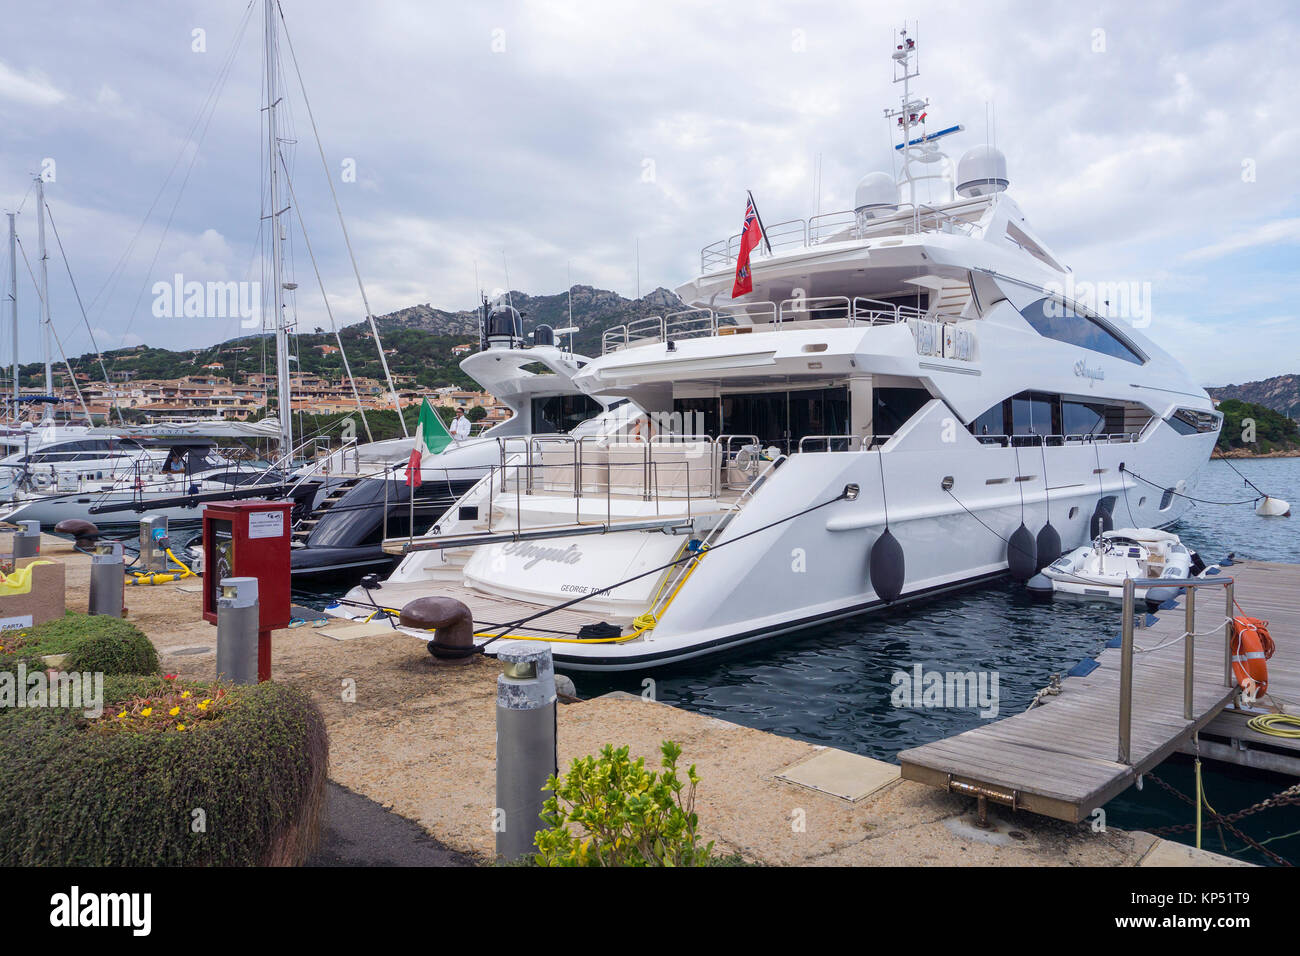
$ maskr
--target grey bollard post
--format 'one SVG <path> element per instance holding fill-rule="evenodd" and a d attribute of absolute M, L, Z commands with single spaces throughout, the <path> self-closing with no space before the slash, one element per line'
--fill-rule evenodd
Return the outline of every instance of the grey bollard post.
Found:
<path fill-rule="evenodd" d="M 89 588 L 88 614 L 121 618 L 124 604 L 124 578 L 125 574 L 122 542 L 115 541 L 98 543 L 92 555 Z"/>
<path fill-rule="evenodd" d="M 544 826 L 540 817 L 547 794 L 543 789 L 549 776 L 557 771 L 556 740 L 556 693 L 551 649 L 543 643 L 521 641 L 502 641 L 495 650 L 504 670 L 497 680 L 496 855 L 503 860 L 513 861 L 535 850 L 534 834 Z"/>
<path fill-rule="evenodd" d="M 35 520 L 24 520 L 18 522 L 20 530 L 15 532 L 13 538 L 13 556 L 15 560 L 22 558 L 37 557 L 40 552 L 40 541 L 41 537 L 40 522 Z"/>
<path fill-rule="evenodd" d="M 237 684 L 255 684 L 258 680 L 258 645 L 259 625 L 258 580 L 252 576 L 220 579 L 220 595 L 217 600 L 217 632 L 216 665 L 217 676 Z"/>

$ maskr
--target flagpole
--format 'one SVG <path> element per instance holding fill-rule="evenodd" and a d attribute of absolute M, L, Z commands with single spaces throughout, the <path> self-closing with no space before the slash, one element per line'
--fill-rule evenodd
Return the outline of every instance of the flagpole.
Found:
<path fill-rule="evenodd" d="M 754 209 L 756 218 L 759 224 L 764 243 L 770 256 L 772 251 L 765 227 L 752 196 L 752 191 L 747 189 L 747 197 L 750 204 Z"/>

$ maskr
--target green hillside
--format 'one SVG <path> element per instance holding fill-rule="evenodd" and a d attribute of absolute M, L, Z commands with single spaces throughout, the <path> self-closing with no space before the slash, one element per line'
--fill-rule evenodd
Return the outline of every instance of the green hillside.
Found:
<path fill-rule="evenodd" d="M 1238 450 L 1260 454 L 1300 450 L 1300 428 L 1295 421 L 1265 406 L 1228 398 L 1218 404 L 1218 410 L 1224 414 L 1224 422 L 1218 441 L 1219 452 Z M 1248 442 L 1248 421 L 1253 421 L 1255 442 Z"/>
<path fill-rule="evenodd" d="M 478 343 L 478 317 L 473 311 L 447 312 L 424 303 L 376 318 L 385 350 L 395 350 L 386 358 L 393 375 L 412 376 L 416 388 L 427 390 L 450 385 L 467 388 L 479 387 L 459 369 L 459 360 L 451 355 L 453 345 Z M 177 351 L 141 346 L 104 352 L 104 363 L 109 372 L 131 372 L 136 379 L 175 379 L 186 375 L 209 374 L 202 366 L 220 362 L 225 370 L 210 372 L 238 381 L 251 372 L 275 372 L 274 339 L 269 334 L 237 338 L 201 349 Z M 673 293 L 660 288 L 634 301 L 610 291 L 575 285 L 572 291 L 573 324 L 581 330 L 572 338 L 577 352 L 599 354 L 603 330 L 648 315 L 663 314 L 682 307 Z M 335 336 L 320 328 L 290 336 L 291 347 L 297 359 L 290 367 L 337 381 L 344 377 L 340 355 L 324 353 L 319 346 L 335 346 Z M 526 334 L 541 323 L 560 329 L 569 325 L 569 295 L 564 292 L 542 297 L 514 290 L 509 298 L 522 314 Z M 343 328 L 341 336 L 354 376 L 384 380 L 380 357 L 369 335 L 369 324 L 363 321 Z M 104 380 L 96 355 L 87 353 L 70 360 L 75 372 L 86 374 L 89 382 L 100 383 Z M 19 369 L 22 386 L 39 387 L 43 382 L 43 365 L 31 362 Z"/>

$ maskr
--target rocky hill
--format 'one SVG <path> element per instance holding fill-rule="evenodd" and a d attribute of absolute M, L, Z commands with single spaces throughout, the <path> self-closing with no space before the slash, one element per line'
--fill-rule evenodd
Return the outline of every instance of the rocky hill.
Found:
<path fill-rule="evenodd" d="M 425 303 L 375 317 L 393 374 L 410 377 L 411 384 L 427 389 L 450 385 L 475 387 L 450 351 L 457 344 L 478 342 L 478 316 L 474 310 L 446 311 Z M 248 372 L 274 370 L 273 344 L 268 336 L 246 336 L 198 349 L 172 350 L 140 346 L 104 352 L 105 366 L 114 373 L 125 372 L 136 378 L 170 379 L 200 373 L 206 365 L 219 364 L 225 367 L 219 374 L 239 380 Z M 572 289 L 572 322 L 580 331 L 572 337 L 576 351 L 590 355 L 599 355 L 603 331 L 647 315 L 664 314 L 684 307 L 675 294 L 661 287 L 638 299 L 629 299 L 610 291 L 579 285 Z M 297 359 L 296 368 L 337 380 L 343 376 L 342 364 L 334 349 L 335 337 L 321 329 L 310 332 L 303 329 L 291 339 Z M 569 294 L 533 295 L 516 290 L 509 294 L 510 302 L 522 313 L 525 333 L 544 323 L 558 329 L 569 326 Z M 364 320 L 342 327 L 340 334 L 355 376 L 382 379 L 382 365 Z M 100 383 L 103 377 L 96 355 L 88 354 L 70 360 L 75 373 L 85 373 L 87 382 Z M 21 367 L 22 385 L 38 387 L 43 380 L 43 366 L 32 362 Z M 61 368 L 56 367 L 56 380 L 63 377 Z"/>
<path fill-rule="evenodd" d="M 572 288 L 572 323 L 581 330 L 574 336 L 575 350 L 589 354 L 599 354 L 602 333 L 609 328 L 642 317 L 670 312 L 684 307 L 679 298 L 668 289 L 658 288 L 639 299 L 627 299 L 614 292 L 578 284 Z M 477 336 L 478 320 L 476 313 L 469 310 L 450 312 L 433 308 L 430 304 L 421 304 L 376 318 L 381 334 L 390 329 L 417 329 L 439 335 Z M 565 292 L 549 295 L 533 295 L 513 289 L 505 298 L 522 314 L 526 333 L 542 323 L 560 329 L 569 326 L 569 294 Z"/>
<path fill-rule="evenodd" d="M 1300 416 L 1300 374 L 1289 374 L 1258 381 L 1207 389 L 1208 393 L 1217 400 L 1235 399 L 1241 401 L 1264 406 L 1291 417 Z"/>

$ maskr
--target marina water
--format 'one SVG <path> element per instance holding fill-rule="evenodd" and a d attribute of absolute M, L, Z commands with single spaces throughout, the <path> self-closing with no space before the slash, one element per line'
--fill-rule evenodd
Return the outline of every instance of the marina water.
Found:
<path fill-rule="evenodd" d="M 1058 599 L 1046 605 L 1032 600 L 1022 586 L 1006 580 L 909 609 L 850 619 L 651 674 L 657 700 L 747 726 L 891 761 L 899 751 L 982 725 L 978 707 L 894 707 L 892 675 L 922 666 L 924 671 L 997 672 L 1001 718 L 1023 711 L 1055 672 L 1063 674 L 1081 660 L 1094 656 L 1120 631 L 1120 610 L 1113 603 Z M 1258 518 L 1249 503 L 1229 506 L 1198 504 L 1172 529 L 1209 564 L 1233 552 L 1240 558 L 1300 563 L 1300 518 Z M 1142 791 L 1131 789 L 1105 806 L 1107 825 L 1131 830 L 1192 823 L 1195 811 L 1147 779 Z M 1294 782 L 1278 776 L 1204 760 L 1202 767 L 1207 798 L 1215 810 L 1227 814 L 1258 802 Z M 1293 806 L 1266 810 L 1236 825 L 1289 861 L 1300 862 L 1300 809 Z M 1269 494 L 1300 503 L 1300 458 L 1234 460 L 1233 465 Z M 1236 503 L 1256 495 L 1227 464 L 1216 459 L 1206 466 L 1195 497 Z M 641 695 L 643 676 L 577 674 L 578 694 L 588 698 L 615 689 Z M 1226 832 L 1222 835 L 1206 823 L 1202 846 L 1259 864 L 1271 861 Z M 1156 774 L 1186 795 L 1194 792 L 1191 758 L 1175 757 L 1160 767 Z M 1122 498 L 1116 508 L 1116 526 L 1126 524 Z M 1194 833 L 1177 833 L 1169 838 L 1193 843 Z"/>
<path fill-rule="evenodd" d="M 1114 603 L 1061 598 L 1046 604 L 1032 600 L 1022 585 L 1005 580 L 904 610 L 879 613 L 810 629 L 698 661 L 650 672 L 658 701 L 777 734 L 893 762 L 899 751 L 977 727 L 984 722 L 978 707 L 894 707 L 896 673 L 967 671 L 998 673 L 999 719 L 1025 710 L 1037 691 L 1082 660 L 1096 656 L 1120 631 L 1120 610 Z M 1233 505 L 1196 504 L 1172 530 L 1211 564 L 1234 552 L 1239 558 L 1300 563 L 1300 518 L 1259 518 L 1248 501 L 1256 495 L 1226 463 L 1214 459 L 1206 467 L 1194 496 Z M 1131 830 L 1192 823 L 1195 809 L 1148 780 L 1141 791 L 1132 788 L 1105 806 L 1106 825 Z M 1263 800 L 1294 782 L 1283 777 L 1205 760 L 1202 767 L 1208 801 L 1225 815 Z M 1288 860 L 1300 863 L 1300 810 L 1293 806 L 1267 810 L 1237 823 L 1251 837 Z M 1233 465 L 1266 492 L 1300 504 L 1300 458 L 1234 460 Z M 588 698 L 617 689 L 641 696 L 646 674 L 574 674 L 580 696 Z M 1206 823 L 1203 847 L 1256 863 L 1271 863 L 1266 857 Z M 1193 793 L 1193 763 L 1177 755 L 1157 769 L 1157 774 L 1184 794 Z M 295 600 L 317 608 L 339 595 L 295 592 Z M 1126 523 L 1122 498 L 1116 508 L 1117 527 Z M 1169 834 L 1179 842 L 1194 843 L 1194 833 Z"/>

